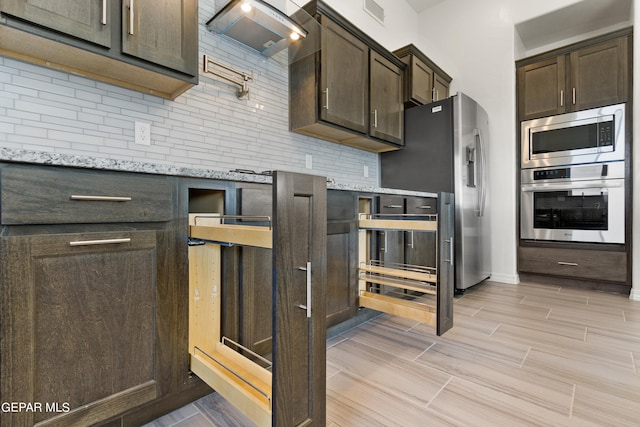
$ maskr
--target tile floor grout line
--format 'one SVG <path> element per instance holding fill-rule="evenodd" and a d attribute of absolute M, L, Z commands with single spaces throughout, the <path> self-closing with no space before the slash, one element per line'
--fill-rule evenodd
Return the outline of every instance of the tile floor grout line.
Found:
<path fill-rule="evenodd" d="M 570 422 L 573 416 L 573 412 L 575 400 L 576 391 L 577 385 L 575 384 L 573 384 L 573 388 L 572 393 L 571 402 L 569 410 L 569 418 Z"/>
<path fill-rule="evenodd" d="M 630 352 L 631 357 L 631 361 L 634 372 L 634 374 L 638 374 L 637 366 L 635 361 L 635 357 L 633 351 Z"/>
<path fill-rule="evenodd" d="M 492 337 L 498 329 L 499 328 L 504 324 L 501 321 L 493 330 L 489 335 L 489 337 Z"/>
<path fill-rule="evenodd" d="M 587 326 L 585 326 L 584 336 L 583 338 L 583 342 L 587 343 L 588 331 L 589 327 Z"/>
<path fill-rule="evenodd" d="M 530 346 L 527 351 L 527 352 L 524 356 L 522 362 L 521 362 L 519 367 L 521 368 L 523 367 L 526 360 L 532 349 L 532 347 Z"/>
<path fill-rule="evenodd" d="M 431 404 L 441 393 L 452 380 L 453 380 L 454 376 L 452 374 L 445 384 L 443 384 L 441 388 L 438 391 L 429 401 L 426 405 L 426 406 L 424 407 L 429 408 Z"/>
<path fill-rule="evenodd" d="M 423 351 L 413 359 L 412 360 L 412 361 L 417 362 L 418 358 L 419 358 L 423 355 L 435 345 L 436 345 L 436 342 L 433 342 Z"/>

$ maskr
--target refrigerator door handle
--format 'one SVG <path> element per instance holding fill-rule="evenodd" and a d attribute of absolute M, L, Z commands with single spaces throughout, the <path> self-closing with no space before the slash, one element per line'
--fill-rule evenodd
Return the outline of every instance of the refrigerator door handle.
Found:
<path fill-rule="evenodd" d="M 477 216 L 484 216 L 485 206 L 486 208 L 487 186 L 487 165 L 485 149 L 484 142 L 480 130 L 476 128 L 476 138 L 478 149 L 480 153 L 480 172 L 479 177 L 480 187 L 480 191 L 478 199 L 478 203 Z"/>

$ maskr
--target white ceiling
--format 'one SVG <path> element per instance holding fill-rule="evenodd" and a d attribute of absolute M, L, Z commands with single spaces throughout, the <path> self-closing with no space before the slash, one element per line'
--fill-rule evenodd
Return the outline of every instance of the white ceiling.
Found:
<path fill-rule="evenodd" d="M 623 27 L 632 25 L 631 16 L 632 0 L 582 0 L 582 1 L 541 16 L 516 24 L 516 29 L 526 50 L 530 50 L 559 41 L 578 37 L 582 35 L 617 26 Z"/>
<path fill-rule="evenodd" d="M 617 26 L 622 27 L 631 25 L 632 0 L 582 0 L 571 5 L 541 16 L 516 24 L 515 27 L 524 47 L 528 51 L 557 42 L 574 38 L 578 38 L 582 35 L 589 34 Z M 406 0 L 413 9 L 418 13 L 447 0 Z"/>

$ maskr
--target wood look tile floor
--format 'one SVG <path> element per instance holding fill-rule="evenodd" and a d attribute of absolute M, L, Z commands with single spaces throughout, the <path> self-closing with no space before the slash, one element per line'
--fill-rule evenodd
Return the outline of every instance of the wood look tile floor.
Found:
<path fill-rule="evenodd" d="M 454 302 L 454 327 L 439 338 L 432 327 L 389 315 L 383 315 L 330 340 L 327 346 L 327 425 L 331 427 L 376 426 L 640 426 L 640 302 L 630 301 L 628 296 L 529 283 L 514 285 L 486 282 L 469 290 Z M 214 393 L 146 425 L 150 427 L 251 426 L 251 422 Z"/>

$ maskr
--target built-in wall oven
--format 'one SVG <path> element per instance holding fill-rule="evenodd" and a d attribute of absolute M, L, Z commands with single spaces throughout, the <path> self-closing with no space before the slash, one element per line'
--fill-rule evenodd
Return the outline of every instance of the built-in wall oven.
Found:
<path fill-rule="evenodd" d="M 625 170 L 623 161 L 609 162 L 544 168 L 526 169 L 521 170 L 521 239 L 625 244 Z"/>
<path fill-rule="evenodd" d="M 522 143 L 521 158 L 521 168 L 536 168 L 560 165 L 581 164 L 598 162 L 623 161 L 625 157 L 625 103 L 597 108 L 521 122 L 521 139 Z"/>

